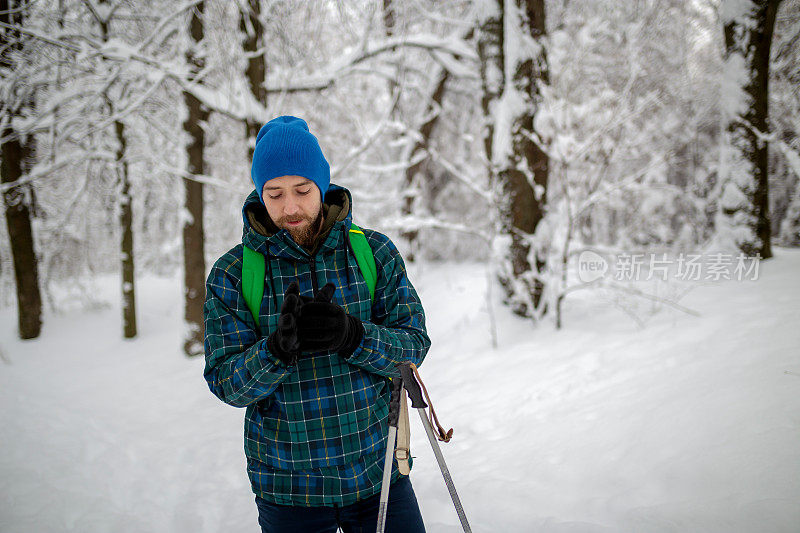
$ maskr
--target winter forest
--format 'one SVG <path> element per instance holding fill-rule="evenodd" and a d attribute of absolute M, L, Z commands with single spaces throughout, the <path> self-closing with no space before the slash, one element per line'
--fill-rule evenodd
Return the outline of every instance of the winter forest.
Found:
<path fill-rule="evenodd" d="M 278 115 L 305 118 L 331 165 L 331 181 L 352 191 L 354 222 L 383 232 L 395 241 L 424 303 L 434 346 L 421 370 L 456 436 L 444 450 L 475 531 L 770 531 L 797 531 L 800 490 L 800 362 L 797 358 L 800 234 L 800 0 L 776 0 L 0 0 L 0 185 L 5 223 L 0 224 L 0 437 L 11 449 L 0 462 L 0 531 L 256 531 L 257 524 L 241 451 L 241 412 L 214 400 L 202 379 L 205 279 L 215 259 L 242 240 L 242 203 L 252 189 L 250 162 L 260 126 Z M 415 490 L 429 531 L 461 530 L 422 430 L 413 428 Z M 481 389 L 482 404 L 465 413 Z"/>

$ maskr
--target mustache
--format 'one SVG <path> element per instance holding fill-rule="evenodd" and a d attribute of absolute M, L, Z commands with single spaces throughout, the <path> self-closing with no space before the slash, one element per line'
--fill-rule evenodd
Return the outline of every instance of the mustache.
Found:
<path fill-rule="evenodd" d="M 278 226 L 284 225 L 288 223 L 294 223 L 303 221 L 307 222 L 312 226 L 316 226 L 321 224 L 323 216 L 323 211 L 320 207 L 320 211 L 314 216 L 308 215 L 303 215 L 285 216 L 281 218 L 276 222 Z"/>
<path fill-rule="evenodd" d="M 312 217 L 302 216 L 291 216 L 293 217 L 286 216 L 279 219 L 279 223 L 285 223 L 290 222 L 292 223 L 304 221 L 313 222 L 314 219 Z"/>

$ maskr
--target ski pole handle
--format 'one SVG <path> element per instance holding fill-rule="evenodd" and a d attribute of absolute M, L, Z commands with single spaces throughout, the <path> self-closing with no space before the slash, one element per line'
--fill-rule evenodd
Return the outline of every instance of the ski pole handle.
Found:
<path fill-rule="evenodd" d="M 415 378 L 410 362 L 406 362 L 397 365 L 402 378 L 402 384 L 406 389 L 411 400 L 412 407 L 418 409 L 427 407 L 427 403 L 423 400 L 423 394 L 419 384 Z"/>
<path fill-rule="evenodd" d="M 400 408 L 400 395 L 403 382 L 401 378 L 392 378 L 392 388 L 391 397 L 389 405 L 388 424 L 391 427 L 397 428 Z"/>

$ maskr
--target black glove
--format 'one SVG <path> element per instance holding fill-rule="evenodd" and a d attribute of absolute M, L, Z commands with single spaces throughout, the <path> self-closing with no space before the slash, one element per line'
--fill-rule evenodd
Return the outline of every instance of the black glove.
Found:
<path fill-rule="evenodd" d="M 346 313 L 343 307 L 331 302 L 335 289 L 333 283 L 328 283 L 317 293 L 312 301 L 304 303 L 300 309 L 297 320 L 297 329 L 301 350 L 313 352 L 326 351 L 334 351 L 345 358 L 350 357 L 361 342 L 364 335 L 364 328 L 360 319 Z"/>
<path fill-rule="evenodd" d="M 267 338 L 267 346 L 271 353 L 288 365 L 294 364 L 300 354 L 300 344 L 298 339 L 297 318 L 300 309 L 303 303 L 299 294 L 299 287 L 297 282 L 292 282 L 285 292 L 277 327 Z"/>

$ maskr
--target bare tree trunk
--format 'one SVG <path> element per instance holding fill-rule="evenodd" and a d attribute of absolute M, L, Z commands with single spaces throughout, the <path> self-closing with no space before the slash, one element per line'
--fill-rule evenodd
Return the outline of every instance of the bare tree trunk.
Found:
<path fill-rule="evenodd" d="M 39 336 L 41 329 L 41 316 L 42 306 L 38 275 L 38 261 L 34 247 L 31 219 L 31 203 L 32 191 L 29 185 L 20 185 L 9 188 L 3 193 L 7 228 L 10 242 L 16 281 L 18 312 L 18 325 L 20 339 L 31 339 Z M 8 126 L 2 133 L 3 138 L 0 171 L 0 177 L 3 184 L 12 184 L 22 177 L 26 169 L 28 160 L 32 157 L 34 150 L 32 138 L 23 140 Z"/>
<path fill-rule="evenodd" d="M 114 134 L 116 142 L 114 169 L 119 185 L 120 194 L 118 199 L 120 211 L 119 220 L 121 236 L 120 245 L 122 284 L 122 304 L 123 338 L 133 338 L 137 335 L 134 254 L 132 201 L 130 191 L 130 184 L 128 164 L 126 157 L 127 145 L 125 134 L 125 127 L 122 120 L 114 120 Z M 100 28 L 102 41 L 107 43 L 110 39 L 110 18 L 103 18 L 100 14 L 93 11 Z M 103 94 L 109 117 L 113 117 L 116 112 L 115 103 L 107 88 Z M 99 4 L 107 4 L 108 0 L 99 0 Z"/>
<path fill-rule="evenodd" d="M 31 220 L 32 188 L 28 185 L 11 186 L 3 192 L 6 221 L 13 260 L 16 283 L 18 310 L 18 332 L 21 339 L 31 339 L 40 336 L 42 307 L 38 273 L 38 260 L 35 252 Z M 35 152 L 35 146 L 32 136 L 25 137 L 14 130 L 11 122 L 16 114 L 29 114 L 29 110 L 23 108 L 34 106 L 32 98 L 27 97 L 27 106 L 8 106 L 15 110 L 7 110 L 3 121 L 6 125 L 0 132 L 0 184 L 13 184 L 28 171 Z M 12 54 L 22 49 L 21 33 L 0 27 L 0 70 L 13 72 L 15 59 Z M 0 22 L 22 26 L 24 3 L 0 0 Z"/>
<path fill-rule="evenodd" d="M 264 43 L 264 27 L 260 20 L 260 0 L 247 0 L 247 10 L 240 11 L 240 28 L 245 36 L 242 46 L 247 58 L 247 66 L 245 72 L 251 94 L 254 100 L 266 107 L 267 99 L 267 93 L 265 84 L 266 76 L 266 69 Z M 246 133 L 248 145 L 248 160 L 252 160 L 257 134 L 262 125 L 249 117 L 246 121 Z"/>
<path fill-rule="evenodd" d="M 124 338 L 134 338 L 137 334 L 134 256 L 132 200 L 130 193 L 130 185 L 128 164 L 125 158 L 127 147 L 124 124 L 118 120 L 114 122 L 118 148 L 116 155 L 118 178 L 120 182 L 120 207 L 121 251 L 123 332 Z"/>
<path fill-rule="evenodd" d="M 763 258 L 771 257 L 771 233 L 768 200 L 768 142 L 758 134 L 766 134 L 768 129 L 768 90 L 770 50 L 776 15 L 781 0 L 751 0 L 747 2 L 724 0 L 720 6 L 725 38 L 725 64 L 723 74 L 723 128 L 720 169 L 722 192 L 717 220 L 717 231 L 723 243 L 751 256 L 758 254 Z"/>
<path fill-rule="evenodd" d="M 401 213 L 406 217 L 414 213 L 419 200 L 419 193 L 424 181 L 425 165 L 421 162 L 406 169 L 400 192 L 402 199 Z M 397 17 L 396 0 L 383 0 L 382 7 L 382 17 L 385 36 L 390 38 L 394 36 Z M 402 230 L 401 236 L 408 244 L 404 254 L 405 262 L 412 263 L 416 261 L 418 248 L 418 230 Z M 400 102 L 399 93 L 401 87 L 395 79 L 388 79 L 387 84 L 389 99 L 392 103 L 391 118 L 400 122 L 399 111 Z M 412 160 L 427 143 L 427 138 L 425 142 L 417 141 L 408 155 L 408 161 Z M 391 150 L 390 155 L 396 155 Z M 403 153 L 397 155 L 404 157 Z"/>
<path fill-rule="evenodd" d="M 183 228 L 185 307 L 184 314 L 186 329 L 184 333 L 184 353 L 188 356 L 203 354 L 204 325 L 203 320 L 203 307 L 205 296 L 204 215 L 203 184 L 196 180 L 184 178 L 185 192 L 185 209 L 188 215 Z M 187 118 L 182 126 L 190 138 L 186 148 L 188 163 L 188 173 L 192 175 L 205 175 L 204 150 L 204 133 L 203 124 L 208 120 L 209 112 L 191 93 L 185 91 L 184 100 L 188 111 Z M 202 70 L 204 60 L 195 51 L 204 37 L 203 24 L 204 2 L 200 2 L 193 11 L 190 26 L 192 45 L 186 55 L 187 63 L 195 76 Z"/>
<path fill-rule="evenodd" d="M 199 355 L 203 353 L 204 326 L 203 321 L 203 305 L 205 297 L 205 272 L 203 215 L 204 207 L 202 183 L 189 179 L 184 179 L 185 191 L 185 207 L 190 219 L 184 222 L 183 232 L 184 264 L 184 316 L 186 328 L 183 347 L 185 354 L 189 356 Z M 202 149 L 198 150 L 193 143 L 186 149 L 190 159 L 189 172 L 193 172 L 192 167 L 197 163 L 192 163 L 191 159 L 202 158 Z"/>
<path fill-rule="evenodd" d="M 538 316 L 545 311 L 543 298 L 544 284 L 540 276 L 546 263 L 545 252 L 532 247 L 533 236 L 538 224 L 544 216 L 549 165 L 547 156 L 532 140 L 534 118 L 541 100 L 537 83 L 548 83 L 549 76 L 543 39 L 545 35 L 545 9 L 543 0 L 496 0 L 493 10 L 481 21 L 478 47 L 483 92 L 481 103 L 486 122 L 484 144 L 499 210 L 500 232 L 509 240 L 498 276 L 514 313 L 524 316 Z"/>
<path fill-rule="evenodd" d="M 492 104 L 500 99 L 505 87 L 504 62 L 503 3 L 496 1 L 492 12 L 479 22 L 479 34 L 477 42 L 482 93 L 481 98 L 481 105 L 484 117 L 484 148 L 489 166 L 489 174 L 496 182 L 496 174 L 493 164 L 492 156 L 493 152 L 495 124 L 491 117 Z"/>
<path fill-rule="evenodd" d="M 419 128 L 419 138 L 415 143 L 408 157 L 409 161 L 413 161 L 420 153 L 426 153 L 433 132 L 440 115 L 439 110 L 441 106 L 446 86 L 450 76 L 447 70 L 442 71 L 425 111 L 426 120 Z M 427 156 L 406 168 L 404 182 L 404 200 L 401 213 L 406 216 L 413 214 L 415 206 L 419 196 L 419 192 L 429 178 L 428 173 L 431 162 L 431 156 Z M 411 262 L 415 261 L 415 253 L 418 247 L 418 239 L 419 233 L 416 229 L 402 232 L 402 237 L 408 241 L 408 252 L 406 256 L 407 261 Z"/>
<path fill-rule="evenodd" d="M 423 116 L 428 118 L 418 128 L 418 138 L 408 156 L 408 161 L 414 161 L 421 154 L 426 154 L 440 117 L 441 110 L 447 86 L 451 79 L 451 73 L 447 69 L 442 68 L 426 106 Z M 430 155 L 426 156 L 406 168 L 404 179 L 404 200 L 401 212 L 405 217 L 414 213 L 419 191 L 432 179 L 430 172 L 433 161 Z M 408 242 L 410 248 L 406 258 L 410 262 L 414 261 L 416 252 L 419 232 L 415 229 L 401 233 Z M 394 12 L 390 7 L 391 0 L 384 0 L 384 19 L 387 29 L 387 36 L 393 36 Z M 474 38 L 474 29 L 470 28 L 463 37 L 465 41 Z M 432 205 L 435 193 L 428 196 Z M 429 193 L 435 187 L 427 187 Z M 453 57 L 459 60 L 459 55 Z"/>
<path fill-rule="evenodd" d="M 394 31 L 396 19 L 396 13 L 394 4 L 394 0 L 383 0 L 383 19 L 385 36 L 390 37 L 394 36 Z M 388 86 L 390 101 L 392 100 L 396 90 L 398 90 L 398 86 L 395 80 L 391 79 L 388 82 Z"/>
<path fill-rule="evenodd" d="M 41 316 L 42 306 L 38 274 L 38 261 L 34 247 L 30 204 L 32 190 L 26 185 L 12 187 L 3 193 L 7 228 L 11 247 L 16 283 L 18 310 L 18 331 L 21 339 L 37 338 L 41 330 Z M 2 142 L 2 166 L 0 173 L 3 185 L 13 183 L 23 175 L 24 163 L 32 153 L 32 141 L 21 142 L 18 138 Z M 9 128 L 2 132 L 4 138 L 12 137 L 16 134 Z"/>

